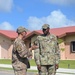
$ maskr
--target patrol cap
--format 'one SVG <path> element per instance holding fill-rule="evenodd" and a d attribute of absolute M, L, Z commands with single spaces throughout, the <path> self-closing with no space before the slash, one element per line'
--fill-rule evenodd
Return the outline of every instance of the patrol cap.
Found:
<path fill-rule="evenodd" d="M 20 26 L 21 27 L 18 27 L 16 32 L 19 33 L 26 32 L 26 29 L 24 27 Z"/>
<path fill-rule="evenodd" d="M 42 29 L 46 29 L 49 28 L 49 24 L 44 24 L 42 27 Z"/>

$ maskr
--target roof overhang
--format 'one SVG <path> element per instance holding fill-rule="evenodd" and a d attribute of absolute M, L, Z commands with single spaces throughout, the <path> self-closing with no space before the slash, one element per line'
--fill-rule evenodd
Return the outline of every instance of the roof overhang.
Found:
<path fill-rule="evenodd" d="M 36 31 L 33 31 L 27 35 L 25 39 L 26 39 L 33 37 L 34 35 L 38 35 L 42 34 Z"/>

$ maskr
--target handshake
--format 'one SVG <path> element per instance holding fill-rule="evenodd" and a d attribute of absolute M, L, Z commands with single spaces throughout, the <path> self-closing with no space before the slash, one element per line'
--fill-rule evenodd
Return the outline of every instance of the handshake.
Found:
<path fill-rule="evenodd" d="M 32 46 L 30 46 L 32 47 L 28 49 L 30 50 L 34 50 L 38 48 L 39 48 L 37 44 L 39 42 L 35 41 L 34 41 Z"/>
<path fill-rule="evenodd" d="M 34 45 L 33 45 L 28 49 L 30 50 L 34 50 L 38 48 L 38 46 Z"/>
<path fill-rule="evenodd" d="M 33 49 L 34 50 L 35 50 L 39 48 L 34 42 L 33 44 L 29 49 L 29 50 L 31 53 Z M 32 52 L 31 55 L 31 56 L 28 57 L 28 59 L 31 59 L 32 58 Z"/>

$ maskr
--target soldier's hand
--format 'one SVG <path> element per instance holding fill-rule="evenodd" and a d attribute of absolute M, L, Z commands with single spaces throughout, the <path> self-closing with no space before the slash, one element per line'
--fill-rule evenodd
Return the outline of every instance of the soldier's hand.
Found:
<path fill-rule="evenodd" d="M 32 56 L 29 56 L 28 59 L 31 60 L 32 58 Z"/>
<path fill-rule="evenodd" d="M 37 65 L 38 70 L 41 70 L 41 65 Z"/>
<path fill-rule="evenodd" d="M 31 47 L 30 49 L 29 47 L 30 52 L 32 50 L 38 49 L 36 48 L 40 48 L 38 46 L 34 45 L 32 46 Z"/>
<path fill-rule="evenodd" d="M 59 65 L 57 63 L 55 66 L 55 69 L 58 69 L 59 67 Z"/>
<path fill-rule="evenodd" d="M 34 45 L 30 47 L 33 49 L 31 50 L 34 50 L 38 48 L 38 46 Z"/>

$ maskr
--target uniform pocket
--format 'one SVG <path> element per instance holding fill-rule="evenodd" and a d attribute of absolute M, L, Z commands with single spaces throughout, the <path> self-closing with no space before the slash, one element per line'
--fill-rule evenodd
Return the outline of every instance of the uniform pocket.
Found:
<path fill-rule="evenodd" d="M 24 63 L 18 62 L 20 63 L 13 64 L 13 69 L 16 70 L 20 70 L 27 69 L 27 67 Z"/>
<path fill-rule="evenodd" d="M 48 62 L 47 57 L 48 56 L 43 55 L 41 55 L 40 58 L 41 65 L 47 65 L 47 60 Z"/>

